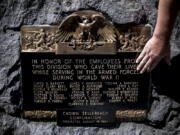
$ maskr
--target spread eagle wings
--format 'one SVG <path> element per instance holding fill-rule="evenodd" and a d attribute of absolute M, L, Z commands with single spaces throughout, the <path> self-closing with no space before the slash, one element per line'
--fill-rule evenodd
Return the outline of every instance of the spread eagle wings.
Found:
<path fill-rule="evenodd" d="M 56 36 L 57 42 L 63 42 L 71 40 L 69 39 L 71 38 L 78 39 L 78 36 L 82 30 L 80 26 L 79 28 L 79 24 L 81 21 L 81 16 L 77 14 L 73 14 L 69 16 L 64 20 L 62 22 L 59 26 L 58 29 L 58 33 L 57 31 Z M 99 39 L 103 41 L 112 42 L 116 41 L 116 36 L 114 28 L 110 22 L 104 17 L 103 16 L 98 14 L 95 14 L 91 16 L 91 20 L 95 22 L 91 25 L 91 29 L 90 31 L 92 35 L 96 37 L 96 36 L 100 38 Z"/>
<path fill-rule="evenodd" d="M 63 42 L 67 41 L 71 38 L 73 37 L 77 38 L 79 31 L 78 29 L 80 17 L 78 14 L 72 14 L 62 21 L 58 28 L 58 33 L 57 31 L 56 36 L 57 42 Z"/>
<path fill-rule="evenodd" d="M 98 14 L 95 14 L 91 16 L 92 20 L 95 20 L 95 24 L 94 22 L 92 29 L 92 33 L 96 32 L 97 33 L 97 37 L 98 35 L 102 41 L 103 40 L 109 42 L 114 42 L 116 41 L 116 37 L 115 30 L 111 23 L 104 17 L 103 16 Z"/>

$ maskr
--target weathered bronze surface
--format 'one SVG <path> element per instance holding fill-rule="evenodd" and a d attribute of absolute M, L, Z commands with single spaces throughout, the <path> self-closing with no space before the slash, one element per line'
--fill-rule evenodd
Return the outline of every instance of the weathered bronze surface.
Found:
<path fill-rule="evenodd" d="M 23 26 L 21 29 L 22 39 L 21 37 L 22 47 L 22 52 L 55 52 L 56 43 L 55 38 L 56 40 L 55 33 L 58 28 L 57 26 Z"/>
<path fill-rule="evenodd" d="M 40 119 L 38 120 L 42 119 L 45 120 L 45 119 L 49 120 L 48 119 L 52 120 L 56 120 L 56 116 L 57 118 L 56 114 L 57 116 L 56 111 L 48 111 L 36 110 L 34 111 L 25 111 L 24 114 L 27 119 L 37 119 L 35 120 Z"/>
<path fill-rule="evenodd" d="M 146 43 L 150 38 L 151 34 L 151 30 L 150 27 L 140 26 L 133 26 L 133 27 L 128 26 L 124 26 L 122 27 L 117 27 L 119 40 L 120 46 L 118 50 L 118 52 L 141 52 L 144 47 Z"/>
<path fill-rule="evenodd" d="M 142 120 L 146 118 L 147 112 L 146 110 L 117 110 L 116 113 L 116 118 L 122 120 L 120 121 L 124 120 L 127 121 L 127 120 L 131 121 L 132 120 Z"/>
<path fill-rule="evenodd" d="M 62 42 L 67 42 L 67 41 L 71 42 L 72 48 L 75 49 L 78 47 L 82 50 L 94 50 L 98 45 L 103 46 L 104 43 L 111 43 L 116 42 L 116 34 L 113 25 L 103 16 L 99 13 L 92 11 L 79 11 L 72 14 L 65 19 L 63 21 L 58 28 L 57 39 L 57 43 L 58 41 L 61 45 Z"/>
<path fill-rule="evenodd" d="M 56 54 L 67 54 L 65 53 L 72 54 L 116 54 L 117 51 L 130 52 L 136 51 L 137 52 L 141 51 L 146 43 L 150 37 L 150 31 L 151 31 L 149 27 L 136 26 L 132 27 L 122 26 L 124 27 L 115 27 L 101 14 L 97 12 L 88 10 L 84 10 L 82 11 L 78 11 L 70 15 L 61 22 L 59 26 L 26 26 L 22 27 L 22 52 L 56 52 Z"/>
<path fill-rule="evenodd" d="M 58 54 L 62 54 L 66 53 L 71 54 L 99 54 L 97 53 L 104 54 L 116 54 L 116 49 L 117 37 L 114 26 L 102 15 L 100 13 L 93 11 L 89 11 L 84 10 L 86 11 L 79 11 L 74 13 L 70 15 L 61 22 L 59 26 L 57 26 L 51 27 L 53 26 L 45 27 L 41 26 L 37 27 L 23 27 L 22 30 L 22 51 L 27 52 L 55 52 Z M 96 50 L 96 48 L 100 48 L 98 49 Z"/>

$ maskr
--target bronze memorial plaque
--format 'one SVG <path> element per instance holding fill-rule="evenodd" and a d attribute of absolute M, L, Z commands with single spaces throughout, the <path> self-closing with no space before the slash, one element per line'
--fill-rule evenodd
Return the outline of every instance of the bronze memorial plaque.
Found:
<path fill-rule="evenodd" d="M 21 54 L 22 72 L 23 94 L 23 101 L 24 117 L 28 119 L 37 120 L 50 121 L 57 120 L 58 125 L 63 126 L 112 126 L 121 121 L 141 121 L 145 120 L 147 115 L 150 85 L 150 73 L 140 74 L 136 69 L 137 64 L 134 62 L 151 35 L 151 28 L 146 26 L 115 26 L 106 19 L 102 14 L 95 11 L 85 10 L 81 10 L 73 13 L 63 20 L 59 26 L 23 26 L 21 30 L 21 35 L 22 47 Z"/>

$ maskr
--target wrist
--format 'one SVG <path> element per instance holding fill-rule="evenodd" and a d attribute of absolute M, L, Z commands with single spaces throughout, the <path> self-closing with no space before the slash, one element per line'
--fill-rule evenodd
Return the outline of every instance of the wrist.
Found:
<path fill-rule="evenodd" d="M 154 38 L 159 41 L 166 43 L 169 43 L 170 37 L 165 34 L 160 34 L 154 33 L 153 35 L 153 39 Z"/>

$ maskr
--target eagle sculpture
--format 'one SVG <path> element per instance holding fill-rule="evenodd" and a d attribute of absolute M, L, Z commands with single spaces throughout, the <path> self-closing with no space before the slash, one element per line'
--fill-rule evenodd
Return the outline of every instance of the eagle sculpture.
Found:
<path fill-rule="evenodd" d="M 99 41 L 110 42 L 115 42 L 116 40 L 116 36 L 114 28 L 112 24 L 103 16 L 99 13 L 90 11 L 85 10 L 87 11 L 79 11 L 74 13 L 70 15 L 62 21 L 58 28 L 56 35 L 57 42 L 71 42 L 75 41 L 82 42 L 95 42 Z"/>

